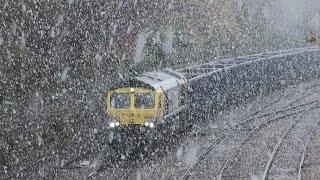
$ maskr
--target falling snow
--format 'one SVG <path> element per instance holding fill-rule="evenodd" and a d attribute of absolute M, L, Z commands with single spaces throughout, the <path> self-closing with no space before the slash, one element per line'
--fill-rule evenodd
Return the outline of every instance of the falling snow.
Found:
<path fill-rule="evenodd" d="M 3 43 L 3 39 L 0 35 L 0 45 L 4 44 Z"/>
<path fill-rule="evenodd" d="M 320 22 L 320 0 L 197 0 L 181 1 L 177 0 L 149 1 L 134 0 L 82 1 L 77 0 L 35 1 L 16 1 L 4 0 L 0 5 L 0 179 L 96 179 L 118 179 L 130 172 L 126 179 L 179 179 L 187 169 L 191 169 L 190 179 L 214 179 L 232 152 L 259 121 L 253 121 L 245 126 L 237 126 L 238 121 L 247 118 L 255 110 L 261 111 L 253 115 L 261 115 L 266 108 L 266 104 L 275 101 L 269 110 L 273 112 L 291 103 L 298 106 L 298 111 L 315 104 L 319 98 L 317 93 L 318 79 L 319 52 Z M 167 68 L 182 72 L 191 84 L 187 93 L 192 97 L 187 107 L 193 124 L 180 130 L 168 122 L 167 128 L 153 137 L 151 132 L 144 133 L 145 125 L 136 131 L 129 130 L 122 133 L 116 133 L 110 129 L 109 122 L 117 122 L 118 118 L 107 116 L 107 91 L 116 87 L 123 87 L 126 81 L 142 73 L 159 71 Z M 284 119 L 261 129 L 239 149 L 224 171 L 222 179 L 238 179 L 243 177 L 253 180 L 261 179 L 265 171 L 265 164 L 271 158 L 283 129 L 287 127 L 289 119 Z M 277 152 L 269 173 L 270 178 L 283 177 L 292 179 L 298 168 L 292 166 L 301 160 L 301 150 L 313 127 L 316 127 L 319 114 L 317 110 L 309 112 L 295 124 L 284 141 L 288 151 L 281 146 Z M 318 162 L 319 158 L 307 147 L 319 145 L 320 132 L 316 129 L 309 140 L 310 146 L 306 146 L 306 161 Z M 228 63 L 232 58 L 244 56 L 249 60 L 258 60 L 253 69 L 249 64 L 233 68 Z M 224 131 L 234 131 L 215 146 L 195 165 L 200 154 L 210 147 L 210 142 L 217 140 Z M 302 179 L 319 179 L 320 171 L 302 168 Z M 211 81 L 201 80 L 191 82 L 189 78 L 211 72 Z M 269 60 L 277 64 L 270 69 L 261 69 Z M 200 70 L 191 70 L 198 65 L 202 65 L 209 62 L 217 64 L 213 67 L 207 64 Z M 241 87 L 234 83 L 240 78 L 247 78 Z M 266 77 L 267 82 L 253 81 L 259 77 Z M 166 92 L 163 96 L 165 101 L 169 101 L 171 97 Z M 231 97 L 223 95 L 233 92 L 239 93 Z M 233 62 L 240 63 L 242 58 L 236 58 Z M 298 97 L 304 97 L 296 102 L 290 102 Z M 261 70 L 262 74 L 256 76 L 256 70 Z M 188 98 L 173 103 L 180 104 Z M 273 57 L 275 51 L 282 52 Z M 137 118 L 142 115 L 132 113 Z M 283 65 L 282 61 L 291 63 Z M 232 87 L 223 85 L 232 84 Z"/>
<path fill-rule="evenodd" d="M 138 63 L 142 60 L 144 56 L 143 52 L 145 45 L 147 39 L 151 33 L 149 32 L 142 32 L 141 34 L 140 32 L 137 38 L 136 47 L 134 58 L 134 63 Z"/>
<path fill-rule="evenodd" d="M 65 81 L 68 77 L 68 73 L 70 69 L 69 67 L 65 67 L 61 74 L 61 81 Z"/>

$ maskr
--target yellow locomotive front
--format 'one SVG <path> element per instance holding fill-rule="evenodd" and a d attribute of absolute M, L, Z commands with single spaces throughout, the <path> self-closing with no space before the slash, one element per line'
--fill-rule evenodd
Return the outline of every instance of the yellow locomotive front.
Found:
<path fill-rule="evenodd" d="M 119 126 L 128 125 L 134 125 L 147 126 L 151 128 L 154 128 L 157 120 L 161 119 L 163 115 L 163 111 L 160 107 L 161 97 L 161 93 L 156 90 L 152 89 L 137 87 L 124 87 L 122 88 L 114 89 L 108 92 L 106 100 L 108 118 L 110 128 L 115 128 Z"/>
<path fill-rule="evenodd" d="M 183 97 L 182 92 L 186 84 L 184 77 L 180 74 L 169 69 L 166 69 L 159 72 L 150 72 L 142 74 L 127 81 L 125 81 L 109 90 L 106 96 L 107 122 L 110 128 L 114 128 L 130 126 L 137 127 L 143 126 L 149 128 L 160 127 L 160 125 L 168 121 L 164 119 L 180 109 L 183 104 L 182 101 Z"/>

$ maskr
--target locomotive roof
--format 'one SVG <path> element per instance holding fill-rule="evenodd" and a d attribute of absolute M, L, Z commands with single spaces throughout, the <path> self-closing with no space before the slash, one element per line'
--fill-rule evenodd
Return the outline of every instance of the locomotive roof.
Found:
<path fill-rule="evenodd" d="M 137 76 L 119 84 L 115 85 L 112 89 L 114 89 L 122 87 L 144 87 L 148 88 L 157 89 L 162 88 L 163 90 L 167 90 L 173 87 L 177 86 L 177 85 L 181 79 L 185 79 L 183 75 L 170 69 L 165 69 L 161 71 L 149 72 L 144 73 Z"/>

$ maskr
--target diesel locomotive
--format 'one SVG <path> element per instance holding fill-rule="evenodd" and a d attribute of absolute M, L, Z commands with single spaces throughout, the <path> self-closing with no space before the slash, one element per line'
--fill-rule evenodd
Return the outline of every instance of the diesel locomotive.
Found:
<path fill-rule="evenodd" d="M 114 130 L 121 129 L 128 127 L 150 129 L 148 130 L 159 128 L 168 123 L 174 121 L 180 121 L 172 124 L 183 124 L 186 119 L 180 118 L 173 118 L 174 116 L 187 109 L 189 102 L 189 92 L 187 79 L 181 74 L 170 69 L 164 69 L 160 71 L 150 72 L 144 73 L 116 85 L 109 89 L 106 95 L 106 103 L 107 121 L 109 128 Z"/>

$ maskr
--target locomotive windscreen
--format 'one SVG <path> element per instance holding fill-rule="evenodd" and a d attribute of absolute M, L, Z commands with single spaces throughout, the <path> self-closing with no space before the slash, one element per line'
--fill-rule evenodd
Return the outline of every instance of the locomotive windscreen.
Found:
<path fill-rule="evenodd" d="M 112 93 L 111 98 L 111 108 L 114 109 L 129 109 L 130 105 L 130 94 L 128 93 Z"/>
<path fill-rule="evenodd" d="M 135 108 L 140 109 L 153 109 L 155 104 L 154 98 L 155 100 L 154 94 L 150 92 L 151 93 L 139 93 L 135 94 Z"/>

